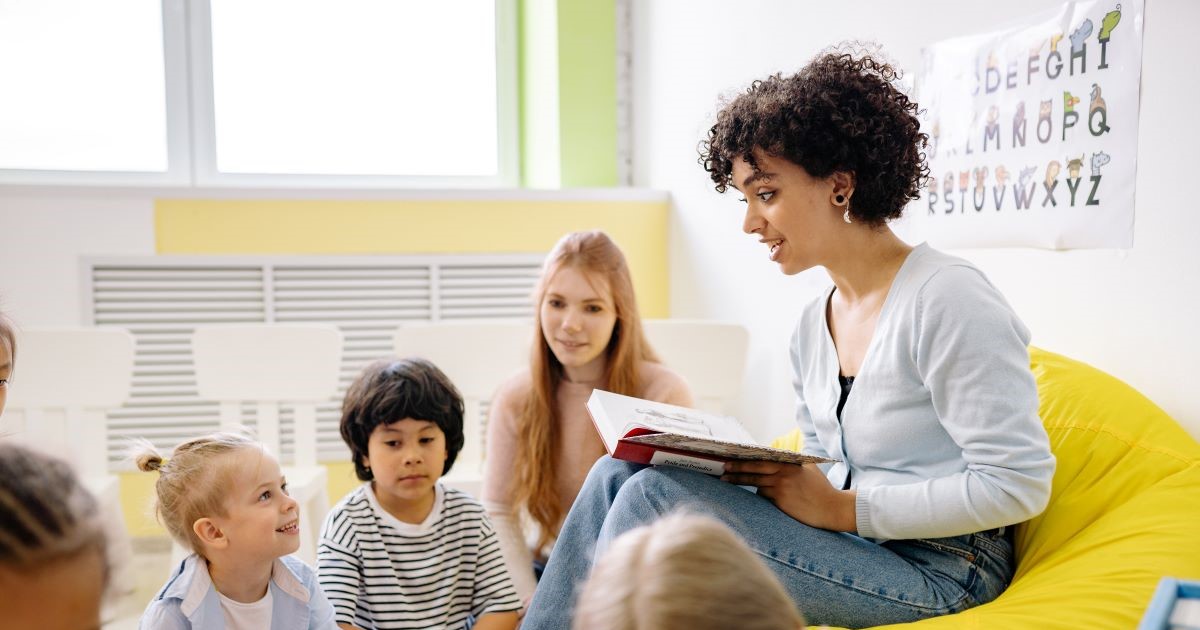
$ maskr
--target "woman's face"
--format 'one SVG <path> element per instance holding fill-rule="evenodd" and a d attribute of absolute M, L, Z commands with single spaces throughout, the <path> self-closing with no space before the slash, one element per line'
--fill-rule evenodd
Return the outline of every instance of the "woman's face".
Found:
<path fill-rule="evenodd" d="M 766 156 L 760 152 L 756 155 L 759 167 L 757 174 L 745 159 L 737 158 L 732 167 L 733 186 L 742 193 L 746 208 L 743 230 L 748 234 L 757 235 L 767 248 L 769 259 L 779 265 L 782 272 L 791 275 L 824 263 L 835 250 L 848 227 L 840 215 L 845 208 L 834 205 L 834 195 L 848 192 L 836 189 L 834 178 L 820 179 L 812 177 L 800 166 L 785 159 Z"/>
<path fill-rule="evenodd" d="M 540 306 L 540 313 L 542 334 L 554 355 L 563 366 L 569 380 L 577 382 L 593 382 L 600 379 L 604 373 L 606 357 L 605 352 L 611 339 L 617 316 L 608 283 L 602 278 L 567 265 L 557 270 L 550 279 Z"/>

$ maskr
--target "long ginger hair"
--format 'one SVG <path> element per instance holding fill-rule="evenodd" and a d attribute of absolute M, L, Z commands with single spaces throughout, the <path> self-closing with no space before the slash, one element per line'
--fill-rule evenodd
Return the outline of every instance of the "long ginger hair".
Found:
<path fill-rule="evenodd" d="M 552 278 L 561 268 L 572 267 L 594 280 L 604 279 L 610 293 L 616 316 L 613 332 L 605 353 L 605 369 L 599 388 L 635 397 L 640 394 L 640 361 L 659 361 L 645 340 L 629 270 L 622 251 L 603 231 L 567 233 L 555 246 L 547 257 L 535 293 L 536 333 L 531 354 L 531 389 L 517 423 L 518 442 L 514 499 L 539 526 L 538 549 L 544 548 L 556 534 L 564 513 L 554 479 L 559 458 L 560 410 L 556 408 L 556 392 L 564 377 L 564 370 L 542 334 L 540 308 Z"/>

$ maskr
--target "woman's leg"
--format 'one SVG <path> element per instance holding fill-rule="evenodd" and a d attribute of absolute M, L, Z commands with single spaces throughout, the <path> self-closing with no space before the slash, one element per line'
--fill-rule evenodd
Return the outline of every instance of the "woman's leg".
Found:
<path fill-rule="evenodd" d="M 593 469 L 585 489 L 564 526 L 558 542 L 570 541 L 566 547 L 556 547 L 522 628 L 569 628 L 576 587 L 585 579 L 593 561 L 593 547 L 600 553 L 615 536 L 679 508 L 717 517 L 739 533 L 778 577 L 810 622 L 857 627 L 909 621 L 958 611 L 994 597 L 1011 574 L 1011 558 L 995 557 L 996 544 L 980 548 L 971 544 L 974 535 L 928 541 L 897 541 L 883 546 L 852 535 L 808 527 L 788 517 L 763 498 L 707 475 L 667 467 L 643 468 L 603 458 Z M 574 518 L 581 499 L 586 507 Z M 605 504 L 610 508 L 605 516 L 599 515 Z"/>
<path fill-rule="evenodd" d="M 604 456 L 593 465 L 565 520 L 521 625 L 523 630 L 542 628 L 559 630 L 570 628 L 576 588 L 584 583 L 591 569 L 596 542 L 600 538 L 601 529 L 622 486 L 635 474 L 646 467 Z"/>

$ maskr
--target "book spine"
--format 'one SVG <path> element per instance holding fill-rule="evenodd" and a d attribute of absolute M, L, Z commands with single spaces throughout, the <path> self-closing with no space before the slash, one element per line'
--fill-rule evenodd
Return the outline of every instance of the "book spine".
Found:
<path fill-rule="evenodd" d="M 703 455 L 688 451 L 665 448 L 644 444 L 623 441 L 619 441 L 612 457 L 622 460 L 640 464 L 653 465 L 667 465 L 717 476 L 723 473 L 726 460 L 707 455 Z"/>

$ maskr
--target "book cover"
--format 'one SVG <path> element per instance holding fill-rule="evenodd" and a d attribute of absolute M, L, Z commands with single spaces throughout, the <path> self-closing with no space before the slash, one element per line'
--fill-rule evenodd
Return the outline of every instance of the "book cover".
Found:
<path fill-rule="evenodd" d="M 613 393 L 596 388 L 588 400 L 587 409 L 610 455 L 615 458 L 642 464 L 671 465 L 716 475 L 722 474 L 726 462 L 735 460 L 768 461 L 797 464 L 828 463 L 834 461 L 758 444 L 741 423 L 735 418 Z"/>

